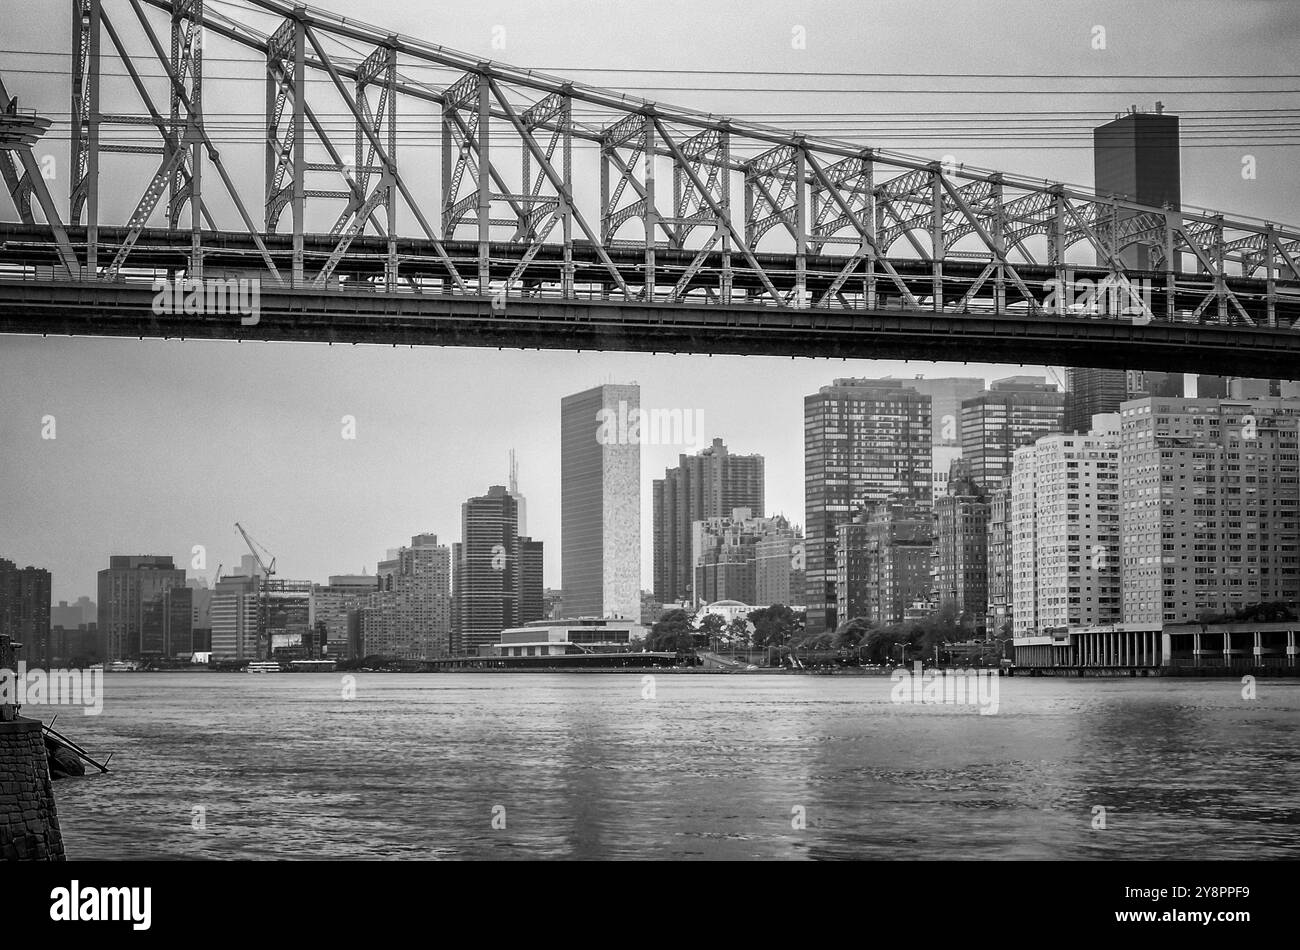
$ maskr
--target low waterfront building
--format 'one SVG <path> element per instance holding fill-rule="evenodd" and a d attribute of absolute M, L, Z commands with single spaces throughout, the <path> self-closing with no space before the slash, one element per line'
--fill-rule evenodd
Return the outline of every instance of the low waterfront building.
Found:
<path fill-rule="evenodd" d="M 1048 670 L 1065 669 L 1074 672 L 1131 670 L 1140 673 L 1187 673 L 1204 674 L 1261 671 L 1293 676 L 1300 667 L 1300 621 L 1277 621 L 1163 624 L 1135 622 L 1071 627 L 1053 630 L 1034 639 L 1016 641 L 1016 666 Z"/>
<path fill-rule="evenodd" d="M 638 622 L 614 618 L 582 618 L 565 621 L 541 621 L 502 631 L 498 643 L 486 648 L 483 655 L 506 657 L 562 656 L 574 654 L 624 652 L 629 651 L 632 639 L 645 639 L 648 630 Z"/>
<path fill-rule="evenodd" d="M 702 605 L 695 615 L 697 624 L 709 615 L 716 615 L 721 617 L 726 624 L 730 624 L 737 618 L 747 620 L 749 613 L 760 608 L 733 600 L 721 600 L 710 604 Z M 793 610 L 798 611 L 803 608 L 792 607 Z"/>

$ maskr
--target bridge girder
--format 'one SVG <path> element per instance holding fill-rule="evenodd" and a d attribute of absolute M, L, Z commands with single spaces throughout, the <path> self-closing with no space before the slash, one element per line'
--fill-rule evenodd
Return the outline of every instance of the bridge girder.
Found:
<path fill-rule="evenodd" d="M 789 309 L 874 310 L 882 297 L 894 297 L 916 311 L 1047 314 L 1053 288 L 1073 288 L 1082 247 L 1114 286 L 1161 285 L 1160 312 L 1139 301 L 1139 319 L 1278 327 L 1293 322 L 1290 296 L 1300 291 L 1300 230 L 1188 208 L 1157 208 L 1060 184 L 863 148 L 858 144 L 670 106 L 474 57 L 285 0 L 246 0 L 273 28 L 268 31 L 192 0 L 73 0 L 72 169 L 68 221 L 86 224 L 74 249 L 77 275 L 112 281 L 146 276 L 138 241 L 161 219 L 188 248 L 180 273 L 202 278 L 218 228 L 204 195 L 205 165 L 216 170 L 250 247 L 241 275 L 326 291 L 364 269 L 370 284 L 388 294 L 446 291 L 496 296 L 590 296 L 646 304 L 698 301 Z M 247 213 L 247 183 L 234 181 L 204 116 L 204 50 L 212 38 L 260 52 L 266 63 L 264 215 L 259 228 Z M 125 220 L 100 221 L 99 155 L 106 151 L 158 156 L 138 202 Z M 419 121 L 436 110 L 439 132 L 432 152 L 442 174 L 407 181 L 396 160 L 403 117 Z M 99 89 L 101 35 L 125 65 L 141 111 L 103 112 Z M 162 115 L 131 59 L 152 55 L 167 74 L 169 112 Z M 9 149 L 0 160 L 21 224 L 39 223 Z M 402 254 L 404 218 L 441 265 L 438 282 Z M 144 52 L 130 50 L 105 7 L 130 8 L 149 44 Z M 122 144 L 103 131 L 136 125 L 155 129 L 157 145 Z M 367 227 L 383 243 L 381 269 L 357 266 Z M 598 174 L 575 173 L 574 143 L 597 146 Z M 287 208 L 293 220 L 290 257 L 268 249 Z M 348 148 L 334 141 L 325 98 L 351 125 Z M 456 78 L 441 86 L 409 77 L 416 66 L 454 71 Z M 472 261 L 447 254 L 446 246 L 472 234 L 478 250 Z M 27 267 L 39 252 L 0 250 L 0 266 Z M 146 9 L 168 17 L 171 45 L 164 49 Z M 308 227 L 318 208 L 334 222 L 326 231 Z M 630 270 L 621 260 L 627 248 L 637 248 L 641 265 Z M 1046 266 L 1053 276 L 1038 287 L 1026 276 Z M 929 271 L 928 287 L 911 275 L 916 261 Z M 663 171 L 671 170 L 671 200 L 660 185 Z M 440 207 L 435 231 L 423 207 Z M 421 144 L 402 146 L 418 165 Z M 331 179 L 321 187 L 307 179 L 322 173 Z M 502 241 L 509 245 L 504 259 L 492 259 Z M 1130 264 L 1135 247 L 1149 266 Z M 318 233 L 332 242 L 322 258 Z M 625 233 L 638 220 L 640 236 Z"/>

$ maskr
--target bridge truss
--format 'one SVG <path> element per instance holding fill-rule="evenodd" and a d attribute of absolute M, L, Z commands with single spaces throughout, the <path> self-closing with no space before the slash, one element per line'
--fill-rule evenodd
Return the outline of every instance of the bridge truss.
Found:
<path fill-rule="evenodd" d="M 689 310 L 703 331 L 666 339 L 663 348 L 707 346 L 707 325 L 814 329 L 863 327 L 879 317 L 932 334 L 959 333 L 965 316 L 1003 322 L 1012 336 L 1040 331 L 1060 341 L 1157 340 L 1163 352 L 1197 347 L 1206 366 L 1220 353 L 1297 354 L 1291 337 L 1300 322 L 1300 229 L 1181 207 L 1153 207 L 1067 185 L 940 163 L 660 103 L 474 57 L 284 0 L 245 0 L 238 20 L 202 0 L 69 0 L 72 15 L 71 178 L 65 218 L 42 178 L 36 151 L 51 120 L 17 108 L 0 79 L 0 171 L 19 220 L 0 224 L 0 285 L 24 284 L 9 297 L 15 306 L 60 299 L 65 329 L 79 292 L 92 294 L 96 314 L 140 306 L 139 285 L 161 278 L 257 278 L 273 312 L 346 314 L 471 313 L 477 318 L 586 319 L 597 313 L 672 324 Z M 204 118 L 214 87 L 203 71 L 210 40 L 253 55 L 263 64 L 261 189 L 231 160 L 221 125 Z M 107 155 L 136 164 L 143 184 L 118 211 L 102 212 L 126 185 L 116 174 L 107 197 L 101 165 Z M 103 64 L 111 60 L 136 100 L 134 111 L 102 111 Z M 1100 289 L 1081 309 L 1062 306 L 1085 279 Z M 481 340 L 498 346 L 511 335 L 479 325 Z M 40 323 L 6 317 L 3 327 L 31 332 Z M 435 83 L 415 75 L 429 69 L 446 79 Z M 800 349 L 789 333 L 780 353 Z"/>

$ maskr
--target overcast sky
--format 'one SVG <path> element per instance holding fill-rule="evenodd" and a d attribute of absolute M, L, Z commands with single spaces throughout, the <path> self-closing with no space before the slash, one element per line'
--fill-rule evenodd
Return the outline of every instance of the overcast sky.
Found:
<path fill-rule="evenodd" d="M 643 406 L 702 412 L 705 441 L 719 435 L 736 452 L 766 455 L 768 509 L 803 524 L 802 398 L 839 375 L 1012 375 L 1020 367 L 808 360 L 282 344 L 5 337 L 0 345 L 0 556 L 52 569 L 55 601 L 90 594 L 109 553 L 170 553 L 188 567 L 193 545 L 206 547 L 208 576 L 247 553 L 232 524 L 238 520 L 277 557 L 281 576 L 324 581 L 328 574 L 373 570 L 385 551 L 424 531 L 459 540 L 461 501 L 506 480 L 508 451 L 516 448 L 532 534 L 546 542 L 546 583 L 559 586 L 559 406 L 562 396 L 605 381 L 640 383 Z M 1132 104 L 1184 115 L 1183 196 L 1188 204 L 1300 224 L 1300 165 L 1295 144 L 1300 78 L 1248 78 L 1244 74 L 1293 74 L 1300 35 L 1300 8 L 1289 2 L 842 2 L 481 2 L 473 5 L 325 0 L 318 5 L 477 55 L 622 88 L 653 99 L 836 134 L 928 156 L 1087 185 L 1093 178 L 1089 129 Z M 0 72 L 24 104 L 58 120 L 45 146 L 66 164 L 69 26 L 66 4 L 0 0 Z M 260 219 L 260 68 L 244 52 L 214 41 L 208 49 L 208 112 L 217 140 Z M 144 164 L 105 162 L 105 221 L 117 221 L 143 185 Z M 644 446 L 643 451 L 643 587 L 651 585 L 649 486 L 682 447 Z M 398 157 L 410 174 L 436 170 L 426 128 L 405 130 Z M 113 81 L 107 80 L 105 110 L 140 111 Z M 132 36 L 126 4 L 107 0 L 106 7 Z M 42 416 L 55 416 L 57 439 L 41 439 Z M 341 438 L 342 416 L 356 417 L 357 439 Z M 707 73 L 763 69 L 800 76 Z M 804 27 L 806 49 L 791 46 L 794 27 Z M 705 70 L 700 73 L 636 73 L 632 69 Z M 66 178 L 55 178 L 55 197 L 66 202 Z M 1098 25 L 1105 29 L 1106 49 L 1093 49 Z M 1241 175 L 1245 157 L 1254 158 L 1255 178 Z M 0 198 L 0 218 L 14 219 L 7 198 Z M 980 75 L 927 80 L 936 73 Z"/>

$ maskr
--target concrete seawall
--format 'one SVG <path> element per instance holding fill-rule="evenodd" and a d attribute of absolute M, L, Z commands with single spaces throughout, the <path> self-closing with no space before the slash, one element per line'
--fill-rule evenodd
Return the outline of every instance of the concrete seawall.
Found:
<path fill-rule="evenodd" d="M 42 728 L 40 721 L 17 716 L 14 705 L 0 704 L 0 860 L 62 861 L 65 857 Z M 8 637 L 0 637 L 0 675 L 14 671 L 14 652 Z"/>
<path fill-rule="evenodd" d="M 0 723 L 0 860 L 64 860 L 64 851 L 40 721 L 20 717 Z"/>

